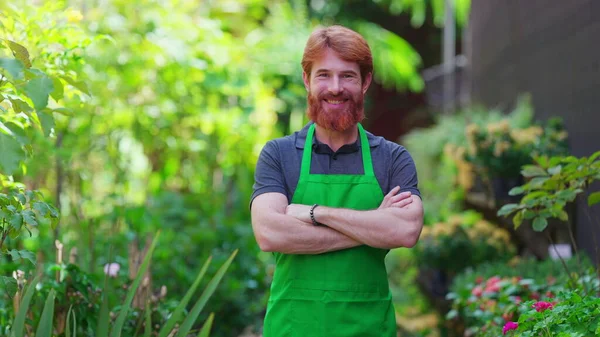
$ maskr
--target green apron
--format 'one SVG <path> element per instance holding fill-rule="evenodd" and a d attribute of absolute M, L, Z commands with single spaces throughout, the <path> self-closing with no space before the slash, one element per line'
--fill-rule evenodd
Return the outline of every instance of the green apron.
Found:
<path fill-rule="evenodd" d="M 395 315 L 384 262 L 388 250 L 374 248 L 363 245 L 354 248 L 314 255 L 303 255 L 275 253 L 276 267 L 266 314 L 263 333 L 263 337 L 396 337 Z M 332 175 L 310 174 L 312 147 L 315 125 L 311 124 L 303 152 L 299 181 L 291 203 L 310 205 L 315 204 L 332 207 L 359 210 L 377 209 L 383 199 L 383 193 L 374 174 L 369 143 L 364 129 L 358 123 L 364 169 L 364 175 Z"/>

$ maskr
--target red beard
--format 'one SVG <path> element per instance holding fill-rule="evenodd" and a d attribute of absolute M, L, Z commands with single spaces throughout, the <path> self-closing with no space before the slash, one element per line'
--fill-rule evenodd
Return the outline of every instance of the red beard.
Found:
<path fill-rule="evenodd" d="M 308 107 L 307 111 L 308 117 L 318 125 L 326 129 L 340 132 L 345 131 L 363 120 L 364 116 L 363 98 L 360 94 L 355 97 L 348 93 L 344 93 L 338 96 L 334 96 L 327 93 L 322 93 L 316 97 L 310 91 L 308 94 Z M 343 107 L 330 109 L 324 106 L 324 99 L 339 100 L 347 100 Z"/>

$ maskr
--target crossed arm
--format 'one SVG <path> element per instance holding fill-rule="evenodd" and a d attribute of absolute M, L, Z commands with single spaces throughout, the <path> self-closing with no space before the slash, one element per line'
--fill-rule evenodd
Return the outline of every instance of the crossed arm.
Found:
<path fill-rule="evenodd" d="M 309 213 L 310 206 L 295 204 L 288 205 L 286 197 L 279 193 L 267 193 L 257 196 L 252 204 L 252 224 L 254 233 L 261 250 L 271 252 L 278 252 L 290 254 L 317 254 L 365 245 L 386 249 L 401 247 L 413 247 L 416 243 L 421 231 L 423 219 L 423 209 L 420 197 L 412 195 L 408 192 L 398 193 L 400 187 L 396 187 L 386 195 L 378 209 L 365 211 L 360 211 L 320 206 L 315 209 L 315 219 L 327 226 L 313 226 Z"/>

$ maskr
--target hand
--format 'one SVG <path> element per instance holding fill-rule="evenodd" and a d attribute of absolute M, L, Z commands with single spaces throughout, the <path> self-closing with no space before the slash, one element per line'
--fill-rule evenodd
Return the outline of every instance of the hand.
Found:
<path fill-rule="evenodd" d="M 410 204 L 413 200 L 411 196 L 411 192 L 408 191 L 397 194 L 400 190 L 399 185 L 390 191 L 384 198 L 378 209 L 381 209 L 391 207 L 396 207 L 401 208 L 406 206 Z"/>
<path fill-rule="evenodd" d="M 297 204 L 291 204 L 286 207 L 286 215 L 289 215 L 301 221 L 305 222 L 312 225 L 312 221 L 310 217 L 310 210 L 311 206 L 307 205 Z"/>

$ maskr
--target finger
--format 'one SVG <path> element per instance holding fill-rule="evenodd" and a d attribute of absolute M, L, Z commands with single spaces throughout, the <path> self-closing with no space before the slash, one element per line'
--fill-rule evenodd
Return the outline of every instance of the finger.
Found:
<path fill-rule="evenodd" d="M 412 203 L 413 201 L 413 199 L 412 198 L 409 198 L 398 201 L 390 206 L 395 207 L 401 208 L 406 206 Z"/>
<path fill-rule="evenodd" d="M 394 196 L 391 198 L 390 199 L 391 202 L 394 203 L 407 198 L 411 197 L 412 193 L 409 191 L 405 192 L 403 192 Z"/>
<path fill-rule="evenodd" d="M 397 193 L 400 189 L 400 186 L 397 186 L 395 187 L 384 197 L 388 198 L 393 196 L 397 194 Z"/>

